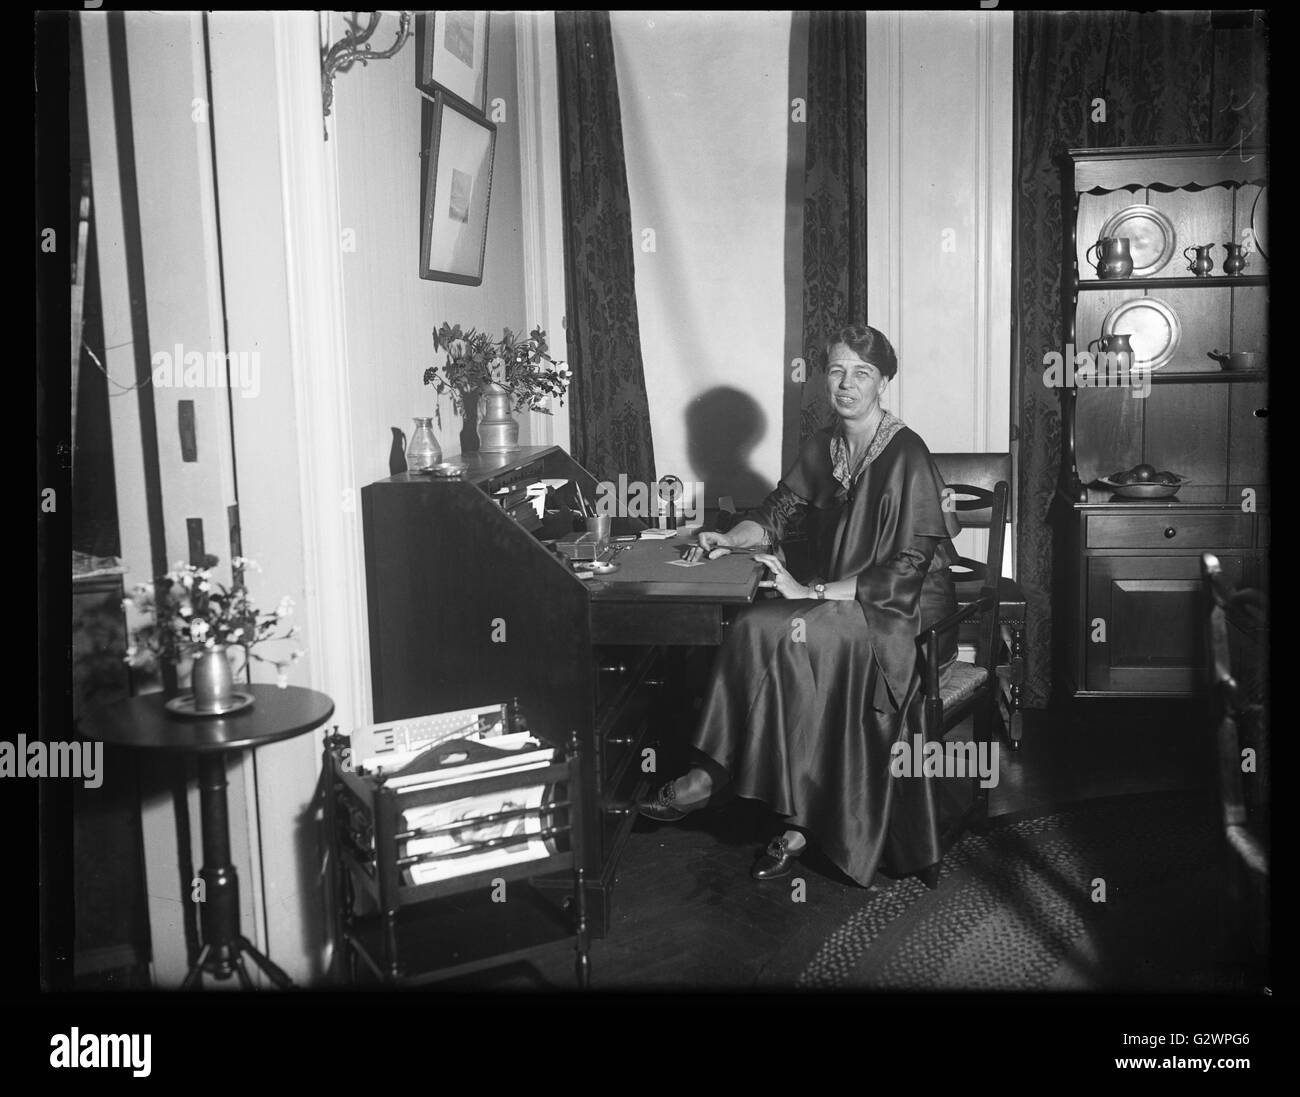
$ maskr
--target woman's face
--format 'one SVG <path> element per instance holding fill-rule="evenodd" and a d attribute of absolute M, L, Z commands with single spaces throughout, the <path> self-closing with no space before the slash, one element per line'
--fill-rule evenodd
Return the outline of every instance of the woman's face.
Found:
<path fill-rule="evenodd" d="M 862 360 L 860 356 L 844 343 L 833 345 L 829 353 L 827 378 L 829 399 L 837 414 L 843 419 L 863 421 L 875 413 L 888 381 L 875 366 Z"/>

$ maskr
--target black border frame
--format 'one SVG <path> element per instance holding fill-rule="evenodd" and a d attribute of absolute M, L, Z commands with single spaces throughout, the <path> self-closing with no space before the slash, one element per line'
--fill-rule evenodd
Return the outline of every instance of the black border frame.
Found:
<path fill-rule="evenodd" d="M 482 70 L 482 90 L 479 104 L 467 100 L 437 81 L 432 75 L 432 54 L 437 16 L 447 9 L 434 10 L 416 14 L 416 71 L 415 82 L 418 89 L 427 96 L 433 98 L 440 94 L 482 115 L 486 114 L 487 91 L 491 38 L 490 34 L 491 12 L 485 12 L 484 27 L 484 52 Z"/>
<path fill-rule="evenodd" d="M 444 97 L 440 92 L 433 100 L 425 99 L 422 105 L 421 190 L 421 218 L 419 267 L 421 278 L 475 286 L 482 285 L 488 233 L 497 126 L 453 97 Z M 444 111 L 453 110 L 489 132 L 488 187 L 484 213 L 482 240 L 476 275 L 433 269 L 427 265 L 431 238 L 436 179 L 436 169 L 440 148 Z"/>

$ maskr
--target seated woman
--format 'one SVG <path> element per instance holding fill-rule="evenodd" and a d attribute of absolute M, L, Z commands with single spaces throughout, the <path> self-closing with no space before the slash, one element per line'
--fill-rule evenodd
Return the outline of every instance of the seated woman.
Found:
<path fill-rule="evenodd" d="M 733 549 L 778 546 L 791 519 L 802 507 L 819 576 L 808 586 L 797 581 L 775 553 L 755 556 L 772 574 L 763 584 L 782 597 L 759 602 L 738 616 L 719 652 L 693 741 L 700 763 L 638 806 L 642 816 L 672 822 L 706 806 L 715 791 L 728 781 L 737 795 L 762 801 L 788 821 L 786 832 L 769 845 L 752 870 L 759 880 L 786 875 L 812 835 L 831 862 L 860 884 L 869 886 L 888 840 L 912 872 L 938 861 L 926 794 L 898 793 L 889 768 L 891 745 L 908 734 L 907 715 L 919 690 L 917 639 L 924 628 L 957 608 L 949 566 L 954 557 L 950 537 L 958 527 L 942 506 L 943 484 L 922 439 L 882 407 L 881 397 L 897 370 L 896 354 L 884 334 L 863 324 L 845 327 L 829 346 L 827 383 L 837 422 L 812 434 L 774 492 L 728 533 L 702 532 L 694 554 L 716 557 Z M 942 666 L 956 658 L 956 639 L 950 635 L 949 650 L 939 653 Z"/>

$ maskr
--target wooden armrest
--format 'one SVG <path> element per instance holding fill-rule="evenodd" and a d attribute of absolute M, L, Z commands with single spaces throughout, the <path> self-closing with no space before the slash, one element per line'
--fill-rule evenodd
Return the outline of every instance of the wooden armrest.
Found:
<path fill-rule="evenodd" d="M 920 639 L 922 643 L 936 643 L 939 634 L 951 630 L 967 619 L 994 607 L 997 603 L 997 593 L 985 587 L 978 598 L 922 631 Z"/>
<path fill-rule="evenodd" d="M 938 639 L 940 634 L 951 631 L 964 621 L 997 606 L 998 598 L 996 590 L 984 587 L 977 598 L 924 630 L 918 640 L 925 655 L 925 685 L 927 696 L 939 697 Z"/>

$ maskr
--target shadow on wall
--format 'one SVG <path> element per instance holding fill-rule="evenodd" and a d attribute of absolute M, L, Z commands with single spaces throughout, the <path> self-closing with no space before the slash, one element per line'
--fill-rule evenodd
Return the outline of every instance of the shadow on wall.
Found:
<path fill-rule="evenodd" d="M 732 387 L 718 387 L 703 393 L 690 404 L 686 413 L 688 454 L 694 479 L 705 483 L 706 506 L 715 506 L 719 496 L 732 496 L 737 509 L 741 510 L 759 504 L 775 486 L 749 466 L 751 454 L 765 435 L 767 418 L 759 404 L 748 394 Z"/>

